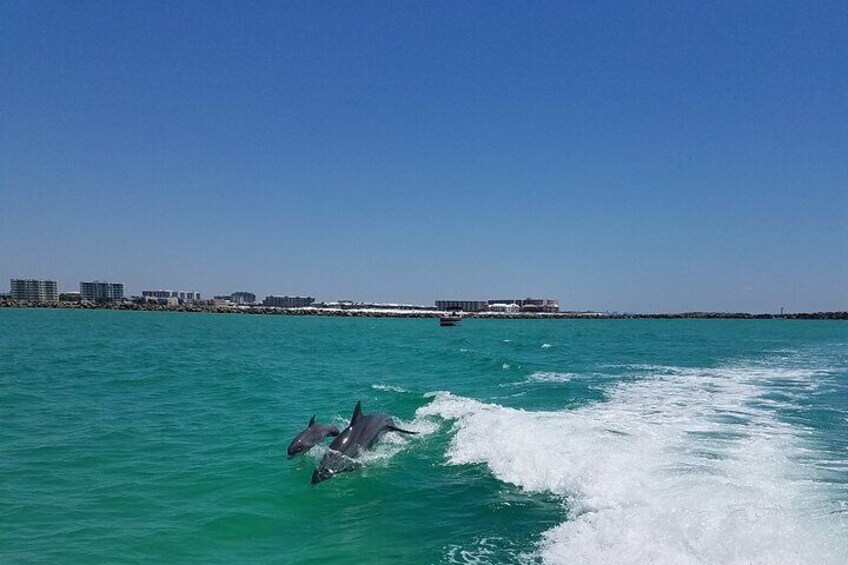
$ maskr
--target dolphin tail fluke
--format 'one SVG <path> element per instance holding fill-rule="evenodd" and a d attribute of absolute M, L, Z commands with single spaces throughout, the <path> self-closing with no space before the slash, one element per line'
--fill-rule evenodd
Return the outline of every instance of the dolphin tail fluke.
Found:
<path fill-rule="evenodd" d="M 406 434 L 412 435 L 416 435 L 420 432 L 411 431 L 402 429 L 392 425 L 390 425 L 386 427 L 386 431 L 391 431 Z"/>

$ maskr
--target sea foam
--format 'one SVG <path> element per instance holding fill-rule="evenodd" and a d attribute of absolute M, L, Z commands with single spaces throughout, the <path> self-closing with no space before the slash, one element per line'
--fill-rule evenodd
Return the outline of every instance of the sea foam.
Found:
<path fill-rule="evenodd" d="M 388 392 L 405 393 L 409 391 L 401 387 L 395 385 L 391 385 L 376 383 L 378 384 L 372 384 L 371 387 L 372 389 L 382 391 Z"/>
<path fill-rule="evenodd" d="M 512 382 L 503 383 L 498 385 L 500 387 L 513 387 L 543 383 L 566 383 L 586 375 L 581 375 L 574 373 L 550 372 L 543 372 L 537 371 L 527 376 L 525 380 Z"/>
<path fill-rule="evenodd" d="M 811 431 L 780 421 L 774 406 L 791 400 L 767 399 L 771 387 L 804 391 L 814 387 L 815 372 L 756 366 L 739 366 L 714 369 L 664 368 L 641 379 L 618 384 L 608 390 L 608 401 L 561 412 L 531 412 L 482 402 L 445 392 L 431 393 L 432 401 L 416 412 L 418 419 L 437 417 L 454 421 L 452 439 L 446 455 L 447 464 L 485 464 L 496 478 L 534 492 L 550 492 L 562 498 L 568 520 L 541 535 L 536 554 L 546 563 L 845 563 L 848 556 L 846 515 L 832 506 L 827 484 L 818 480 L 816 467 L 800 462 L 810 456 L 806 437 Z"/>
<path fill-rule="evenodd" d="M 535 372 L 528 376 L 526 383 L 557 383 L 568 382 L 579 376 L 574 373 L 548 372 Z"/>

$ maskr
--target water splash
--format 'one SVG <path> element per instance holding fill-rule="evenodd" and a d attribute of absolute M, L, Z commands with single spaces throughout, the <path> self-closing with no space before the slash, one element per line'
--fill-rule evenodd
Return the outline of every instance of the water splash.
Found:
<path fill-rule="evenodd" d="M 793 401 L 791 394 L 777 399 L 768 397 L 775 388 L 803 393 L 815 389 L 817 371 L 752 365 L 709 369 L 665 367 L 638 381 L 615 384 L 609 391 L 608 401 L 563 412 L 532 412 L 499 406 L 443 392 L 432 394 L 433 401 L 416 411 L 419 418 L 436 417 L 454 421 L 452 439 L 446 455 L 448 465 L 485 464 L 495 477 L 529 491 L 552 493 L 562 497 L 569 519 L 541 536 L 537 556 L 549 563 L 699 563 L 708 562 L 783 563 L 843 563 L 848 553 L 845 541 L 848 530 L 845 514 L 836 512 L 824 484 L 817 481 L 818 468 L 800 461 L 810 453 L 809 430 L 781 421 L 775 409 Z"/>

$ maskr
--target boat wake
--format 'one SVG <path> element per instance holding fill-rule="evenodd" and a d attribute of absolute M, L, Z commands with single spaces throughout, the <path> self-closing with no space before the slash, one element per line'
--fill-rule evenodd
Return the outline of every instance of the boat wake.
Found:
<path fill-rule="evenodd" d="M 445 456 L 447 465 L 484 464 L 496 478 L 531 492 L 549 492 L 561 497 L 568 520 L 543 534 L 532 557 L 548 563 L 845 563 L 848 558 L 848 521 L 838 505 L 845 492 L 835 490 L 810 460 L 815 458 L 810 429 L 781 420 L 779 412 L 816 387 L 818 371 L 751 364 L 718 368 L 633 368 L 641 378 L 619 383 L 608 389 L 608 401 L 559 412 L 535 412 L 509 408 L 443 392 L 429 393 L 430 402 L 417 410 L 416 420 L 453 420 L 452 439 Z"/>

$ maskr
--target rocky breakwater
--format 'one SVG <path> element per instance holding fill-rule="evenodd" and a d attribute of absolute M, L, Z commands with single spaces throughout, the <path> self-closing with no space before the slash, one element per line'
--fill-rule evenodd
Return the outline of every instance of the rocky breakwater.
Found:
<path fill-rule="evenodd" d="M 436 318 L 439 313 L 434 311 L 355 309 L 344 310 L 340 309 L 298 308 L 286 308 L 259 306 L 205 305 L 174 305 L 140 304 L 128 300 L 108 303 L 97 303 L 88 301 L 76 302 L 58 302 L 42 303 L 4 298 L 0 300 L 0 308 L 31 308 L 54 309 L 97 310 L 202 313 L 262 315 L 303 316 L 363 317 L 374 318 L 382 317 L 401 318 Z"/>
<path fill-rule="evenodd" d="M 140 304 L 129 301 L 109 303 L 79 302 L 65 302 L 39 303 L 2 298 L 0 302 L 0 308 L 43 308 L 91 310 L 98 309 L 136 311 L 200 313 L 300 316 L 358 317 L 373 318 L 436 318 L 446 313 L 432 310 L 350 309 L 316 308 L 312 307 L 291 309 L 260 306 L 168 305 Z M 809 320 L 848 320 L 848 311 L 772 314 L 731 313 L 715 312 L 659 313 L 608 313 L 586 312 L 534 313 L 504 313 L 484 312 L 463 314 L 465 318 L 491 319 L 747 319 L 751 320 L 766 319 Z"/>
<path fill-rule="evenodd" d="M 848 320 L 848 311 L 834 311 L 830 312 L 823 312 L 780 314 L 732 312 L 696 312 L 674 313 L 607 313 L 591 312 L 525 313 L 501 313 L 485 312 L 466 314 L 465 316 L 471 318 L 498 319 L 653 319 L 745 319 L 749 320 L 768 319 L 828 320 Z"/>
<path fill-rule="evenodd" d="M 655 314 L 651 313 L 635 314 L 608 314 L 603 317 L 610 319 L 749 319 L 753 320 L 766 319 L 787 319 L 810 320 L 848 320 L 848 311 L 834 311 L 830 312 L 820 312 L 781 314 L 760 313 L 754 314 L 748 313 L 704 312 L 672 313 L 663 313 Z"/>

